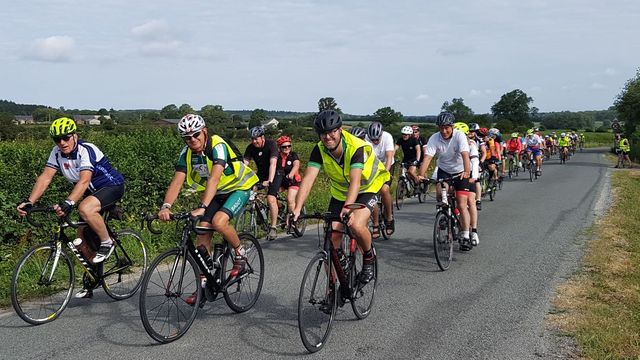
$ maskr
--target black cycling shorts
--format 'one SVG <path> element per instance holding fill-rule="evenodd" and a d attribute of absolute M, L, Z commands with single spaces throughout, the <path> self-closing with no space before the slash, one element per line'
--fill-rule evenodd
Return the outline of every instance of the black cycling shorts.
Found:
<path fill-rule="evenodd" d="M 267 190 L 267 195 L 277 196 L 283 181 L 284 175 L 281 171 L 276 171 L 276 173 L 273 180 L 269 185 L 268 189 Z"/>
<path fill-rule="evenodd" d="M 92 192 L 89 190 L 85 191 L 85 196 L 92 196 L 96 197 L 99 201 L 101 205 L 101 210 L 108 208 L 113 205 L 119 200 L 123 197 L 125 190 L 125 185 L 123 184 L 121 185 L 105 187 L 99 189 Z"/>
<path fill-rule="evenodd" d="M 378 199 L 378 195 L 374 193 L 362 193 L 357 196 L 355 203 L 364 204 L 371 212 L 373 209 L 377 203 Z M 332 215 L 339 216 L 343 208 L 345 201 L 338 200 L 332 197 L 329 204 L 328 208 L 328 212 Z"/>
<path fill-rule="evenodd" d="M 462 179 L 457 175 L 461 174 L 450 174 L 438 168 L 437 177 L 439 179 L 445 179 L 457 176 L 453 183 L 456 191 L 460 191 L 475 192 L 475 185 L 472 186 L 469 182 L 469 179 Z"/>

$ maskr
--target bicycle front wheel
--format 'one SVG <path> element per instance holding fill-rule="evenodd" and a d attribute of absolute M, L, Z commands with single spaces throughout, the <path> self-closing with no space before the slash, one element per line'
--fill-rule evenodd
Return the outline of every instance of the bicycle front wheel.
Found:
<path fill-rule="evenodd" d="M 385 216 L 386 209 L 383 203 L 381 201 L 379 208 L 378 216 L 379 220 L 380 231 L 382 235 L 382 236 L 385 240 L 389 240 L 391 236 L 391 235 L 387 234 L 387 228 L 385 224 L 386 219 Z"/>
<path fill-rule="evenodd" d="M 126 299 L 134 295 L 140 287 L 147 265 L 147 251 L 144 242 L 138 234 L 131 230 L 123 230 L 116 233 L 116 239 L 115 248 L 112 254 L 108 259 L 104 261 L 103 270 L 103 288 L 108 295 L 116 300 L 121 300 Z"/>
<path fill-rule="evenodd" d="M 453 255 L 453 229 L 451 228 L 448 216 L 445 212 L 440 211 L 436 214 L 433 235 L 433 241 L 434 253 L 438 266 L 442 271 L 446 271 L 450 266 Z"/>
<path fill-rule="evenodd" d="M 292 227 L 293 233 L 292 235 L 296 238 L 302 237 L 304 234 L 306 230 L 307 223 L 307 219 L 301 219 L 295 224 L 297 225 Z M 301 210 L 301 215 L 305 215 L 306 213 L 306 206 L 303 205 L 302 212 Z"/>
<path fill-rule="evenodd" d="M 246 207 L 238 217 L 236 221 L 236 229 L 238 233 L 247 233 L 253 236 L 257 236 L 257 225 L 256 220 L 255 209 L 254 205 L 249 207 Z"/>
<path fill-rule="evenodd" d="M 75 275 L 71 260 L 64 251 L 58 251 L 56 245 L 52 243 L 39 245 L 32 248 L 20 259 L 13 273 L 11 285 L 11 299 L 13 307 L 20 318 L 33 325 L 39 325 L 56 320 L 64 310 L 72 295 Z"/>
<path fill-rule="evenodd" d="M 244 271 L 231 281 L 224 292 L 224 297 L 227 304 L 232 310 L 238 313 L 244 312 L 252 308 L 259 297 L 263 283 L 264 277 L 264 259 L 262 249 L 257 239 L 249 234 L 244 233 L 239 235 L 241 244 L 245 251 L 246 262 Z M 224 279 L 228 278 L 233 265 L 233 249 L 228 248 L 227 253 L 223 261 Z"/>
<path fill-rule="evenodd" d="M 396 207 L 398 211 L 402 208 L 407 192 L 407 186 L 405 181 L 403 180 L 399 180 L 397 184 L 396 193 Z"/>
<path fill-rule="evenodd" d="M 358 281 L 357 277 L 362 266 L 362 260 L 363 254 L 362 250 L 359 246 L 356 250 L 355 259 L 352 269 L 351 275 L 353 280 L 353 286 L 357 288 L 351 302 L 352 310 L 358 319 L 364 319 L 370 314 L 373 306 L 378 274 L 377 257 L 374 266 L 374 277 L 366 284 L 362 284 Z M 375 248 L 372 243 L 372 249 L 375 255 Z"/>
<path fill-rule="evenodd" d="M 318 253 L 313 258 L 308 265 L 305 271 L 300 289 L 298 303 L 298 321 L 299 331 L 303 344 L 308 351 L 312 353 L 319 351 L 325 344 L 329 336 L 334 318 L 335 318 L 337 295 L 335 284 L 331 282 L 331 277 L 336 277 L 333 273 L 332 264 L 328 257 L 323 253 Z"/>
<path fill-rule="evenodd" d="M 161 343 L 168 343 L 178 339 L 184 335 L 192 324 L 197 314 L 202 294 L 199 281 L 200 271 L 191 255 L 186 256 L 181 248 L 173 248 L 159 255 L 152 263 L 144 276 L 140 292 L 139 305 L 141 319 L 147 333 L 155 340 Z M 193 294 L 196 296 L 191 305 L 185 300 Z"/>

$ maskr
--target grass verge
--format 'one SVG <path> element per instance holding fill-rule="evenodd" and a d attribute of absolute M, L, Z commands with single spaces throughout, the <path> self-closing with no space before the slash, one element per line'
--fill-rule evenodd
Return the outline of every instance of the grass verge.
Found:
<path fill-rule="evenodd" d="M 636 170 L 614 172 L 612 176 L 613 196 L 613 203 L 607 214 L 596 222 L 592 229 L 592 240 L 588 243 L 583 260 L 583 268 L 570 280 L 559 287 L 557 295 L 553 302 L 554 309 L 548 317 L 552 325 L 576 340 L 581 352 L 581 356 L 592 359 L 640 359 L 640 220 L 640 209 L 637 205 L 640 200 L 640 171 Z"/>

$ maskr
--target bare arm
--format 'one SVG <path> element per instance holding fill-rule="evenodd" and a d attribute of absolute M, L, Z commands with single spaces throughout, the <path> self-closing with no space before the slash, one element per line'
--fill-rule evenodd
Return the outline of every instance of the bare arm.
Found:
<path fill-rule="evenodd" d="M 385 152 L 386 159 L 385 162 L 385 167 L 389 172 L 393 163 L 395 152 L 390 150 Z"/>
<path fill-rule="evenodd" d="M 289 174 L 289 178 L 293 178 L 296 174 L 298 174 L 300 166 L 300 162 L 299 160 L 295 160 L 293 163 L 293 166 Z"/>
<path fill-rule="evenodd" d="M 421 157 L 422 151 L 422 149 L 420 145 L 417 145 L 416 148 L 416 160 L 419 161 Z"/>
<path fill-rule="evenodd" d="M 79 201 L 89 186 L 93 173 L 91 170 L 80 170 L 79 180 L 74 186 L 71 193 L 68 195 L 67 199 L 77 202 Z"/>
<path fill-rule="evenodd" d="M 300 185 L 299 190 L 296 196 L 295 202 L 296 206 L 293 212 L 295 214 L 294 221 L 300 213 L 303 206 L 310 193 L 312 187 L 319 173 L 320 169 L 312 166 L 308 166 L 305 171 L 304 176 Z"/>
<path fill-rule="evenodd" d="M 201 201 L 204 204 L 208 206 L 213 199 L 217 191 L 217 187 L 220 181 L 221 176 L 224 169 L 223 165 L 217 164 L 212 167 L 210 175 L 207 181 L 206 188 L 202 196 Z"/>
<path fill-rule="evenodd" d="M 426 155 L 420 167 L 419 172 L 419 176 L 417 176 L 421 179 L 424 179 L 429 166 L 434 156 Z"/>
<path fill-rule="evenodd" d="M 470 176 L 470 172 L 471 168 L 470 161 L 469 153 L 470 152 L 466 151 L 461 152 L 461 153 L 463 160 L 463 165 L 464 167 L 463 174 L 462 178 L 469 178 Z"/>
<path fill-rule="evenodd" d="M 271 184 L 274 180 L 276 172 L 277 164 L 277 157 L 274 157 L 270 158 L 269 172 L 268 179 Z"/>
<path fill-rule="evenodd" d="M 351 168 L 349 172 L 349 176 L 350 180 L 346 199 L 344 203 L 346 205 L 354 203 L 356 201 L 359 191 L 361 182 L 362 174 L 362 169 L 358 168 Z"/>
<path fill-rule="evenodd" d="M 33 203 L 36 203 L 44 193 L 50 184 L 57 171 L 56 169 L 46 166 L 34 185 L 34 186 L 28 199 L 30 201 Z"/>
<path fill-rule="evenodd" d="M 186 178 L 186 173 L 182 172 L 176 171 L 172 180 L 165 194 L 164 201 L 162 201 L 166 204 L 172 205 L 178 197 L 180 189 L 182 186 Z"/>

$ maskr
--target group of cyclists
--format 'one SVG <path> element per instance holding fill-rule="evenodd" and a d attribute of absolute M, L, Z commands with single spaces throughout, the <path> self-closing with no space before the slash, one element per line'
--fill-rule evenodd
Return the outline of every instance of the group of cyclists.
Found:
<path fill-rule="evenodd" d="M 383 205 L 384 232 L 390 236 L 395 230 L 391 190 L 395 166 L 395 152 L 402 148 L 403 158 L 401 163 L 416 185 L 428 181 L 427 173 L 434 157 L 437 159 L 431 180 L 452 178 L 461 225 L 461 250 L 466 251 L 479 244 L 478 227 L 478 210 L 482 210 L 480 176 L 485 169 L 495 181 L 505 176 L 505 160 L 517 161 L 521 167 L 525 156 L 534 156 L 538 175 L 542 173 L 542 159 L 544 152 L 564 152 L 584 141 L 583 135 L 562 133 L 558 136 L 554 133 L 543 136 L 538 129 L 528 129 L 526 134 L 512 133 L 506 142 L 497 128 L 486 129 L 474 123 L 456 122 L 454 114 L 447 112 L 440 113 L 435 121 L 439 130 L 428 138 L 421 136 L 419 126 L 404 126 L 397 140 L 376 121 L 370 123 L 367 128 L 345 128 L 339 112 L 325 109 L 316 116 L 312 127 L 320 139 L 312 149 L 303 177 L 300 173 L 301 160 L 292 147 L 292 139 L 284 134 L 274 141 L 266 138 L 264 128 L 260 126 L 250 129 L 251 142 L 242 155 L 231 142 L 215 134 L 210 134 L 202 117 L 195 114 L 189 114 L 180 119 L 177 129 L 184 143 L 175 166 L 175 171 L 157 215 L 160 220 L 169 221 L 173 206 L 184 184 L 200 193 L 200 204 L 191 211 L 192 217 L 200 217 L 199 226 L 212 228 L 221 235 L 234 252 L 231 277 L 240 277 L 245 271 L 245 253 L 233 223 L 247 203 L 252 192 L 259 183 L 266 189 L 271 222 L 268 239 L 275 239 L 278 208 L 276 197 L 280 191 L 286 191 L 290 220 L 294 226 L 321 170 L 329 177 L 331 198 L 326 211 L 336 216 L 349 215 L 347 225 L 362 251 L 362 267 L 357 279 L 364 286 L 376 276 L 375 266 L 376 255 L 371 242 L 381 236 L 377 205 L 379 197 Z M 45 167 L 29 195 L 17 207 L 18 214 L 23 217 L 43 194 L 57 171 L 74 184 L 72 192 L 55 206 L 58 216 L 66 216 L 77 206 L 80 215 L 96 233 L 101 241 L 94 263 L 102 262 L 112 254 L 113 245 L 100 214 L 124 196 L 125 180 L 96 146 L 79 138 L 75 122 L 67 117 L 52 121 L 50 135 L 55 143 Z M 217 261 L 222 254 L 212 253 L 211 231 L 197 235 L 196 246 L 199 252 Z M 340 222 L 333 224 L 332 242 L 335 248 L 339 248 L 343 233 Z M 83 289 L 75 297 L 91 297 L 91 290 Z M 195 305 L 195 293 L 184 299 L 189 305 Z M 439 182 L 435 197 L 441 202 L 441 191 Z M 253 160 L 258 171 L 252 170 L 248 164 Z M 363 204 L 360 208 L 348 207 L 354 203 Z M 370 218 L 374 225 L 369 228 Z"/>

